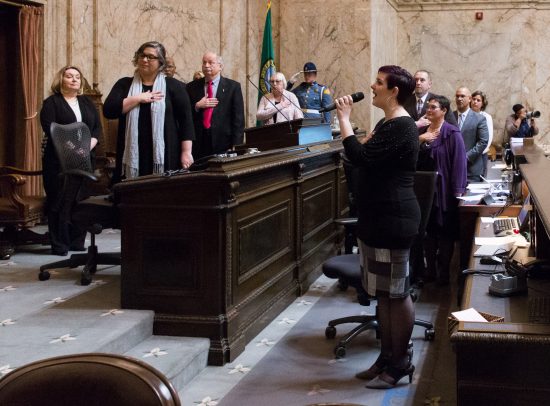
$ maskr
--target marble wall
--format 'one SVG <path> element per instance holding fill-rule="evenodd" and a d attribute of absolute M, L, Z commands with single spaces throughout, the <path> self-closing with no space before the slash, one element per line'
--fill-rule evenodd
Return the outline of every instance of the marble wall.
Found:
<path fill-rule="evenodd" d="M 454 92 L 458 86 L 467 86 L 472 91 L 479 89 L 487 94 L 489 101 L 487 110 L 493 117 L 494 123 L 495 143 L 502 139 L 505 118 L 512 113 L 511 106 L 516 103 L 522 103 L 529 109 L 539 109 L 543 114 L 538 121 L 542 139 L 547 132 L 550 113 L 548 91 L 548 48 L 540 41 L 548 32 L 549 10 L 538 10 L 534 8 L 494 8 L 483 11 L 483 20 L 476 20 L 474 9 L 443 10 L 427 10 L 403 11 L 398 13 L 399 24 L 402 28 L 398 33 L 399 63 L 412 71 L 421 68 L 432 72 L 433 85 L 432 90 L 451 98 L 454 109 Z"/>
<path fill-rule="evenodd" d="M 135 51 L 144 41 L 157 40 L 164 44 L 168 53 L 174 57 L 181 80 L 189 81 L 194 71 L 200 70 L 202 54 L 207 50 L 212 50 L 222 55 L 225 63 L 224 75 L 242 83 L 247 113 L 247 122 L 254 123 L 257 92 L 247 80 L 247 75 L 257 79 L 266 6 L 265 1 L 243 0 L 147 0 L 49 0 L 45 6 L 45 64 L 44 75 L 46 83 L 50 83 L 55 72 L 67 63 L 75 64 L 81 67 L 90 83 L 96 83 L 99 90 L 106 96 L 119 77 L 132 75 L 134 68 L 131 61 Z M 278 7 L 273 7 L 276 21 Z M 49 86 L 44 90 L 47 95 Z"/>
<path fill-rule="evenodd" d="M 318 81 L 331 87 L 336 96 L 358 91 L 370 95 L 370 86 L 378 66 L 391 63 L 401 65 L 412 71 L 423 67 L 433 73 L 433 90 L 452 97 L 457 86 L 462 85 L 485 91 L 490 97 L 488 111 L 495 118 L 495 134 L 502 134 L 502 126 L 514 103 L 520 102 L 543 113 L 539 121 L 542 135 L 548 131 L 550 111 L 548 49 L 543 41 L 550 28 L 550 0 L 525 1 L 480 0 L 476 2 L 461 0 L 302 0 L 272 0 L 272 18 L 277 67 L 288 77 L 301 69 L 306 61 L 314 61 L 319 69 Z M 201 56 L 207 48 L 221 53 L 225 60 L 224 74 L 239 81 L 243 88 L 248 125 L 255 125 L 257 91 L 247 78 L 257 83 L 266 0 L 71 0 L 48 0 L 45 5 L 44 81 L 49 84 L 55 70 L 69 62 L 80 65 L 91 83 L 96 83 L 100 91 L 107 95 L 117 78 L 133 74 L 132 55 L 141 43 L 153 39 L 163 42 L 176 61 L 179 74 L 188 81 L 194 71 L 200 69 Z M 380 111 L 371 107 L 368 95 L 353 114 L 358 125 L 369 129 L 380 116 Z M 475 11 L 484 11 L 484 20 L 475 20 Z"/>

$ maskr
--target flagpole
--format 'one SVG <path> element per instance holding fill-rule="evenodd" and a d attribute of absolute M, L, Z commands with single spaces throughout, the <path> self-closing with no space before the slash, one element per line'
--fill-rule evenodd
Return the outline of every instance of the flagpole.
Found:
<path fill-rule="evenodd" d="M 274 58 L 275 60 L 272 36 L 271 9 L 271 0 L 267 0 L 267 8 L 263 36 L 260 69 L 258 88 L 259 89 L 258 96 L 258 103 L 263 95 L 269 93 L 270 89 L 269 80 L 271 76 L 275 73 L 275 69 Z M 257 122 L 257 126 L 261 123 Z"/>

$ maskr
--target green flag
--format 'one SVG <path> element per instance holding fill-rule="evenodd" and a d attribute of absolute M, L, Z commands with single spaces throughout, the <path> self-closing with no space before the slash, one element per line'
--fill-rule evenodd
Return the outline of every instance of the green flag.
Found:
<path fill-rule="evenodd" d="M 261 59 L 259 83 L 258 88 L 259 88 L 258 101 L 259 102 L 263 94 L 266 94 L 270 92 L 270 86 L 269 81 L 271 76 L 275 73 L 274 52 L 272 38 L 271 11 L 271 0 L 268 0 L 267 5 L 267 10 L 263 38 Z"/>

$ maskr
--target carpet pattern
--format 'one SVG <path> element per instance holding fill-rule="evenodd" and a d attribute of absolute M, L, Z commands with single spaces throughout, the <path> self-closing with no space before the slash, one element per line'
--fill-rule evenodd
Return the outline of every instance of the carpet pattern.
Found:
<path fill-rule="evenodd" d="M 369 307 L 362 307 L 356 303 L 354 291 L 340 292 L 332 280 L 321 277 L 315 286 L 286 310 L 272 326 L 261 333 L 250 345 L 269 344 L 270 350 L 254 365 L 247 363 L 245 355 L 225 367 L 225 374 L 239 374 L 240 381 L 226 394 L 217 396 L 215 386 L 211 386 L 210 392 L 193 399 L 194 403 L 206 406 L 282 406 L 301 406 L 321 403 L 342 402 L 363 405 L 451 405 L 455 403 L 453 362 L 446 330 L 447 307 L 439 304 L 449 299 L 448 292 L 426 289 L 422 299 L 416 305 L 417 317 L 436 321 L 436 341 L 424 342 L 424 329 L 416 326 L 413 333 L 415 374 L 411 385 L 407 385 L 405 378 L 392 390 L 374 390 L 364 388 L 365 382 L 354 378 L 355 373 L 365 369 L 372 364 L 378 355 L 380 347 L 373 331 L 364 333 L 348 346 L 345 359 L 335 359 L 333 353 L 334 346 L 340 336 L 354 326 L 350 324 L 338 326 L 336 340 L 327 340 L 324 333 L 328 320 L 348 315 L 373 313 L 375 302 Z M 277 328 L 286 323 L 293 323 L 285 334 L 277 338 Z M 293 317 L 292 312 L 309 305 L 308 311 L 300 317 Z M 437 368 L 445 368 L 442 375 Z"/>

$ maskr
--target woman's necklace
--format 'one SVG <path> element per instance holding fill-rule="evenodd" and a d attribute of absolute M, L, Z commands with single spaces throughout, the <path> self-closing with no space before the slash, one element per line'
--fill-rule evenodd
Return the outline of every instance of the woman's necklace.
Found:
<path fill-rule="evenodd" d="M 73 96 L 75 97 L 64 97 L 66 101 L 69 105 L 74 107 L 78 105 L 78 101 L 77 96 Z"/>

